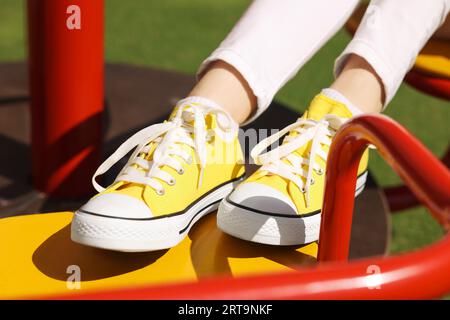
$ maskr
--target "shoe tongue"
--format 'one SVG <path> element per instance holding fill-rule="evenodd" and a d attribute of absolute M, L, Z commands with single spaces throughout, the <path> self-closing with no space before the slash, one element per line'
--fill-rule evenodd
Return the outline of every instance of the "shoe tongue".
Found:
<path fill-rule="evenodd" d="M 345 105 L 322 94 L 318 94 L 311 102 L 308 108 L 302 116 L 301 119 L 309 119 L 319 121 L 328 114 L 333 114 L 339 117 L 350 118 L 352 115 Z M 286 179 L 276 176 L 270 177 L 277 180 L 280 184 L 284 183 L 291 196 L 296 195 L 301 195 L 292 198 L 299 211 L 303 204 L 303 197 L 299 190 L 291 183 Z M 307 153 L 310 151 L 311 145 L 311 141 L 293 152 L 302 158 L 307 157 Z M 296 131 L 291 131 L 287 136 L 294 137 L 300 134 Z M 288 159 L 282 159 L 285 163 L 289 164 Z M 265 175 L 259 178 L 264 179 Z M 307 170 L 306 165 L 303 169 Z M 282 142 L 285 143 L 286 140 Z"/>
<path fill-rule="evenodd" d="M 309 119 L 319 121 L 327 114 L 333 114 L 340 117 L 349 118 L 353 115 L 352 114 L 343 103 L 341 103 L 322 94 L 317 94 L 311 102 L 308 108 L 302 116 L 301 119 Z M 308 152 L 311 146 L 311 141 L 294 152 L 300 156 L 304 156 L 306 152 Z M 294 137 L 300 134 L 296 131 L 291 131 L 287 136 Z"/>
<path fill-rule="evenodd" d="M 317 94 L 311 102 L 308 108 L 304 113 L 301 118 L 304 119 L 309 119 L 319 121 L 327 114 L 333 114 L 340 117 L 349 118 L 353 115 L 347 108 L 344 104 L 330 98 L 322 94 Z M 288 134 L 288 136 L 296 136 L 299 132 L 293 131 Z"/>
<path fill-rule="evenodd" d="M 349 118 L 353 115 L 344 104 L 337 101 L 326 96 L 322 94 L 318 94 L 312 101 L 306 113 L 306 118 L 318 121 L 322 119 L 325 115 L 329 114 L 333 114 L 340 117 Z"/>
<path fill-rule="evenodd" d="M 183 108 L 183 112 L 191 108 L 194 108 L 199 107 L 195 104 L 185 104 L 187 105 L 180 106 L 176 106 L 173 110 L 168 119 L 168 121 L 170 121 L 174 119 L 177 115 L 179 110 L 179 108 Z M 215 118 L 211 115 L 206 113 L 205 118 L 205 130 L 207 130 L 215 125 Z M 144 157 L 145 159 L 150 160 L 152 159 L 154 150 L 156 149 L 159 143 L 154 141 L 152 143 L 151 141 L 151 146 L 150 150 Z M 185 126 L 194 126 L 195 124 L 195 120 L 193 119 L 189 121 L 184 120 L 183 118 L 183 122 Z M 186 151 L 190 152 L 189 151 L 190 148 L 188 146 Z M 164 139 L 165 135 L 160 138 Z"/>

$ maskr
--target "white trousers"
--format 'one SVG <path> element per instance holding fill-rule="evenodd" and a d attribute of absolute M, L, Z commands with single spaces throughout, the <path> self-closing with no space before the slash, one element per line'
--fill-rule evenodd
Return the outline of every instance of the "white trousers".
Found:
<path fill-rule="evenodd" d="M 252 121 L 266 109 L 279 89 L 298 72 L 301 67 L 342 27 L 358 4 L 359 0 L 255 0 L 222 43 L 200 66 L 199 74 L 214 60 L 222 60 L 230 64 L 239 71 L 246 80 L 257 98 L 258 104 L 257 111 L 248 122 Z M 356 54 L 364 58 L 374 69 L 383 82 L 386 95 L 385 105 L 392 99 L 407 72 L 413 65 L 418 53 L 437 28 L 443 23 L 450 9 L 450 0 L 372 0 L 353 39 L 335 62 L 334 73 L 338 75 L 349 54 Z"/>

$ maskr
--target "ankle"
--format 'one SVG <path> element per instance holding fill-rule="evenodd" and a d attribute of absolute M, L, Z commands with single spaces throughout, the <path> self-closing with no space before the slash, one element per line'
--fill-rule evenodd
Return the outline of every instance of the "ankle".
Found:
<path fill-rule="evenodd" d="M 223 110 L 227 111 L 237 123 L 241 124 L 253 113 L 256 108 L 257 100 L 246 80 L 243 77 L 234 67 L 223 61 L 219 60 L 214 62 L 210 65 L 197 84 L 189 94 L 188 96 L 198 96 L 206 98 L 221 106 Z"/>
<path fill-rule="evenodd" d="M 348 99 L 353 105 L 358 106 L 359 109 L 365 113 L 377 113 L 382 111 L 385 99 L 384 86 L 381 79 L 373 68 L 366 60 L 359 56 L 352 54 L 348 59 L 343 69 L 330 88 L 336 90 Z"/>
<path fill-rule="evenodd" d="M 356 106 L 348 99 L 343 94 L 336 90 L 331 88 L 326 88 L 321 91 L 321 94 L 340 103 L 344 104 L 347 108 L 352 114 L 352 116 L 357 116 L 362 114 L 365 112 Z"/>

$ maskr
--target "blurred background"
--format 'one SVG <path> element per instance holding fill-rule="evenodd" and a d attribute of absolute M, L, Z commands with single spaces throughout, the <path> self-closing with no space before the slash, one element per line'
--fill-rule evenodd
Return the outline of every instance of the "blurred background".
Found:
<path fill-rule="evenodd" d="M 194 74 L 200 62 L 217 46 L 240 16 L 250 1 L 244 0 L 211 1 L 207 0 L 173 0 L 169 1 L 143 0 L 122 1 L 118 0 L 106 0 L 106 47 L 105 56 L 107 62 L 123 63 L 172 71 L 190 75 Z M 403 125 L 428 147 L 438 158 L 445 152 L 450 136 L 449 124 L 450 116 L 450 106 L 446 102 L 418 92 L 404 83 L 385 113 Z M 322 88 L 326 87 L 332 79 L 332 66 L 335 59 L 351 38 L 343 29 L 300 71 L 298 75 L 279 92 L 275 99 L 301 114 L 315 94 Z M 390 250 L 392 254 L 419 248 L 440 238 L 444 232 L 423 207 L 419 207 L 392 215 L 392 236 Z M 20 0 L 0 0 L 0 63 L 7 62 L 22 61 L 26 59 L 25 2 Z M 376 153 L 371 151 L 370 169 L 380 186 L 395 185 L 401 181 Z M 1 144 L 0 152 L 8 152 Z"/>

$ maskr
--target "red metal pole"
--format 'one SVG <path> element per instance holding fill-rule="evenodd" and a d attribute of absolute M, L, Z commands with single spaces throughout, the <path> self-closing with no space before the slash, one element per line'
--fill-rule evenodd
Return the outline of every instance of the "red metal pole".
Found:
<path fill-rule="evenodd" d="M 29 63 L 32 124 L 32 175 L 35 188 L 46 193 L 58 196 L 73 197 L 85 196 L 91 192 L 90 179 L 99 163 L 100 157 L 102 115 L 104 100 L 104 0 L 28 0 Z"/>
<path fill-rule="evenodd" d="M 327 165 L 327 173 L 323 207 L 318 258 L 320 262 L 329 261 L 346 261 L 348 256 L 353 209 L 357 167 L 362 153 L 370 142 L 377 146 L 381 155 L 414 193 L 418 200 L 424 204 L 438 221 L 448 230 L 450 223 L 450 174 L 446 167 L 428 150 L 416 139 L 403 128 L 390 119 L 384 116 L 361 116 L 344 125 L 337 134 L 330 149 Z"/>

